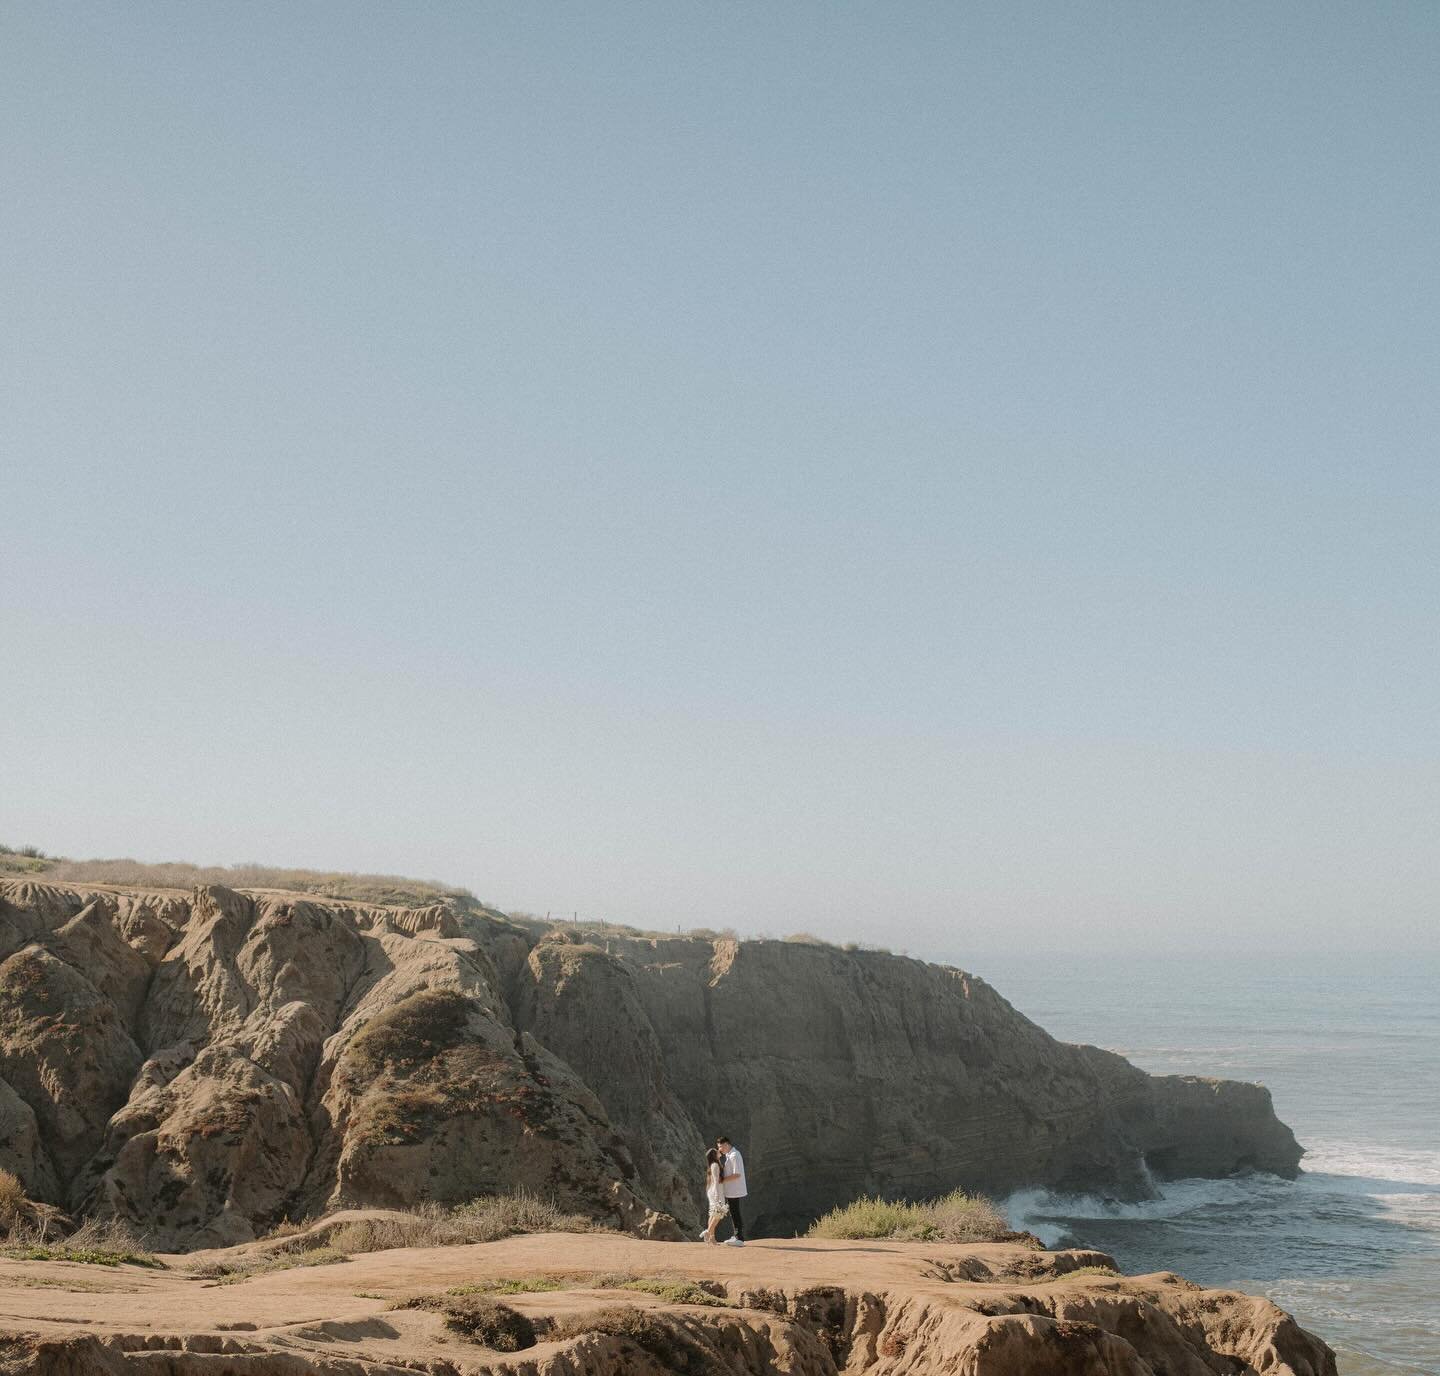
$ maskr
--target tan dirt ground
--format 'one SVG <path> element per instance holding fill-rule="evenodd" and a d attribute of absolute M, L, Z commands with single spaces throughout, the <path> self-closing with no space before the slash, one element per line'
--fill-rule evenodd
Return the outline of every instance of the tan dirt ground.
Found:
<path fill-rule="evenodd" d="M 1332 1376 L 1328 1350 L 1264 1300 L 1201 1289 L 1168 1274 L 1121 1278 L 1093 1273 L 1066 1278 L 1063 1272 L 1107 1260 L 1096 1253 L 1043 1253 L 1014 1243 L 972 1246 L 766 1238 L 740 1248 L 646 1241 L 615 1233 L 522 1235 L 491 1244 L 369 1253 L 335 1264 L 288 1269 L 219 1285 L 185 1268 L 272 1251 L 275 1243 L 164 1258 L 167 1270 L 0 1260 L 0 1371 L 62 1376 L 140 1372 L 168 1376 L 264 1376 L 500 1373 L 540 1376 L 686 1371 L 704 1373 L 955 1373 L 959 1376 L 1187 1376 L 1262 1371 L 1268 1376 Z M 391 1309 L 392 1302 L 483 1281 L 542 1274 L 569 1278 L 616 1272 L 711 1282 L 729 1298 L 725 1308 L 672 1305 L 643 1292 L 585 1287 L 504 1297 L 504 1301 L 537 1321 L 541 1342 L 526 1351 L 503 1355 L 450 1333 L 435 1312 Z M 679 1366 L 612 1335 L 545 1342 L 546 1320 L 618 1305 L 646 1309 L 677 1325 L 689 1356 Z"/>

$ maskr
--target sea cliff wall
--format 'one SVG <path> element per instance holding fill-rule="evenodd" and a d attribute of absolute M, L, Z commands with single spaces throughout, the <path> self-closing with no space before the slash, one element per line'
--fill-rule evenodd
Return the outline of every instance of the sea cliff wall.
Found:
<path fill-rule="evenodd" d="M 14 881 L 0 883 L 0 1163 L 19 1174 L 33 1195 L 74 1211 L 110 1211 L 138 1221 L 164 1246 L 231 1245 L 289 1217 L 346 1204 L 411 1204 L 527 1185 L 651 1237 L 674 1236 L 698 1215 L 697 1164 L 706 1139 L 723 1130 L 744 1146 L 752 1171 L 752 1213 L 760 1227 L 783 1231 L 860 1192 L 921 1196 L 960 1185 L 999 1194 L 1030 1184 L 1143 1198 L 1154 1175 L 1221 1175 L 1250 1168 L 1293 1174 L 1302 1153 L 1258 1085 L 1145 1074 L 1110 1052 L 1058 1043 L 973 975 L 903 957 L 795 942 L 592 936 L 474 910 L 381 908 L 277 891 L 146 891 Z"/>

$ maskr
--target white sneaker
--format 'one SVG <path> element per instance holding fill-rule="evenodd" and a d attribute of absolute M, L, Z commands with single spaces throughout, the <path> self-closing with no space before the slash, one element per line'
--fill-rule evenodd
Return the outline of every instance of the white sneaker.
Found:
<path fill-rule="evenodd" d="M 698 1240 L 702 1242 L 708 1242 L 709 1240 L 708 1232 L 703 1232 L 698 1235 Z"/>
<path fill-rule="evenodd" d="M 731 1238 L 726 1241 L 724 1245 L 740 1247 L 743 1247 L 745 1244 L 743 1240 L 732 1236 Z"/>

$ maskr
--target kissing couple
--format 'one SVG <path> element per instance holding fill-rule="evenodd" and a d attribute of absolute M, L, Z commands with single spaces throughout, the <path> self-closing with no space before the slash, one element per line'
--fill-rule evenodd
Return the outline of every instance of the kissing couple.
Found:
<path fill-rule="evenodd" d="M 744 1246 L 741 1204 L 747 1193 L 744 1159 L 740 1150 L 733 1145 L 728 1137 L 721 1135 L 706 1155 L 705 1192 L 708 1209 L 708 1224 L 700 1240 L 711 1245 L 717 1244 L 716 1230 L 728 1215 L 732 1226 L 732 1234 L 723 1245 Z"/>

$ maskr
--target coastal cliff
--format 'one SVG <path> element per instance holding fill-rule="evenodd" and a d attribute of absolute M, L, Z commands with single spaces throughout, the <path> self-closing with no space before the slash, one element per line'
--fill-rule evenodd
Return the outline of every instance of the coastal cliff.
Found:
<path fill-rule="evenodd" d="M 584 933 L 458 904 L 399 909 L 279 891 L 155 890 L 23 880 L 0 882 L 0 1165 L 16 1172 L 34 1199 L 135 1221 L 165 1248 L 243 1244 L 277 1222 L 346 1206 L 450 1202 L 524 1186 L 649 1238 L 677 1237 L 698 1215 L 695 1163 L 715 1131 L 727 1131 L 748 1153 L 756 1230 L 785 1231 L 862 1192 L 922 1197 L 957 1186 L 997 1194 L 1032 1185 L 1142 1199 L 1166 1176 L 1295 1171 L 1302 1153 L 1259 1085 L 1145 1074 L 1110 1052 L 1056 1042 L 974 975 L 904 957 L 807 943 Z"/>

